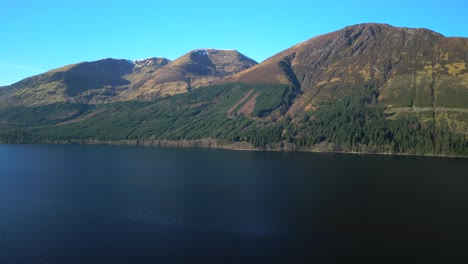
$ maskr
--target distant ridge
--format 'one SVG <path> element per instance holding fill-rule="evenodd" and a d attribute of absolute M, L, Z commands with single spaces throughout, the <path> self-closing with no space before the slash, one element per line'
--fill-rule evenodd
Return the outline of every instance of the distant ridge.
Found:
<path fill-rule="evenodd" d="M 246 69 L 258 63 L 235 50 L 203 49 L 196 49 L 178 58 L 166 66 L 156 71 L 145 81 L 138 84 L 133 90 L 129 90 L 121 95 L 117 100 L 147 100 L 157 97 L 185 92 L 193 88 L 209 85 L 225 77 Z"/>
<path fill-rule="evenodd" d="M 58 68 L 39 75 L 27 78 L 9 86 L 0 88 L 0 102 L 4 105 L 43 105 L 61 102 L 86 103 L 97 104 L 117 101 L 140 100 L 150 100 L 162 96 L 185 92 L 190 89 L 210 84 L 214 81 L 248 68 L 258 63 L 235 50 L 199 49 L 188 53 L 172 62 L 165 58 L 150 58 L 139 60 L 109 59 L 73 64 Z"/>
<path fill-rule="evenodd" d="M 468 80 L 467 52 L 468 42 L 467 38 L 447 38 L 440 34 L 427 29 L 399 28 L 384 24 L 366 23 L 346 27 L 340 30 L 312 38 L 277 54 L 258 64 L 253 60 L 234 50 L 212 49 L 196 49 L 173 61 L 163 58 L 152 58 L 132 61 L 111 59 L 73 64 L 22 80 L 10 86 L 0 88 L 0 102 L 5 105 L 41 105 L 59 102 L 76 102 L 97 104 L 117 101 L 140 100 L 149 100 L 162 96 L 186 92 L 191 89 L 213 84 L 240 82 L 251 84 L 284 84 L 292 86 L 303 94 L 290 111 L 295 112 L 310 108 L 315 102 L 354 93 L 364 86 L 372 86 L 380 91 L 380 99 L 393 107 L 464 107 L 468 93 L 466 87 Z"/>
<path fill-rule="evenodd" d="M 70 65 L 28 78 L 7 87 L 0 88 L 0 141 L 14 143 L 140 144 L 158 146 L 200 146 L 245 149 L 266 149 L 454 156 L 468 157 L 468 38 L 450 38 L 426 29 L 399 28 L 384 24 L 367 23 L 346 27 L 340 30 L 309 39 L 271 57 L 259 64 L 235 50 L 195 49 L 173 61 L 162 58 L 153 58 L 131 61 L 127 60 L 107 59 Z"/>

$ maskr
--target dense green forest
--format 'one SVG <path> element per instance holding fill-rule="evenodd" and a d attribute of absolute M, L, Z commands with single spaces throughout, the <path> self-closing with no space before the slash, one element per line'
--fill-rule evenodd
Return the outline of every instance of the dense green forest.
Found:
<path fill-rule="evenodd" d="M 329 142 L 334 144 L 334 150 L 396 153 L 457 155 L 468 155 L 468 142 L 463 135 L 455 134 L 445 127 L 436 127 L 434 123 L 424 124 L 414 117 L 401 118 L 393 120 L 386 118 L 384 110 L 376 101 L 377 96 L 376 92 L 369 88 L 365 88 L 359 95 L 339 99 L 335 101 L 321 105 L 314 113 L 304 115 L 302 121 L 297 126 L 289 126 L 294 143 L 299 146 L 307 148 L 325 141 Z"/>
<path fill-rule="evenodd" d="M 316 110 L 293 116 L 285 114 L 294 97 L 294 90 L 287 86 L 253 85 L 236 83 L 232 84 L 194 89 L 187 93 L 162 98 L 149 102 L 123 102 L 92 106 L 76 104 L 58 104 L 36 107 L 11 107 L 0 110 L 0 141 L 16 143 L 51 143 L 56 142 L 85 143 L 92 140 L 105 142 L 127 140 L 139 141 L 216 139 L 221 146 L 244 141 L 259 149 L 273 149 L 308 150 L 436 155 L 449 155 L 468 156 L 468 142 L 464 135 L 457 134 L 445 127 L 440 127 L 430 122 L 421 123 L 416 117 L 392 118 L 385 116 L 384 109 L 377 101 L 377 92 L 367 86 L 358 95 L 340 98 L 324 103 L 318 104 Z M 255 105 L 251 112 L 229 115 L 228 111 L 237 111 L 256 95 Z"/>

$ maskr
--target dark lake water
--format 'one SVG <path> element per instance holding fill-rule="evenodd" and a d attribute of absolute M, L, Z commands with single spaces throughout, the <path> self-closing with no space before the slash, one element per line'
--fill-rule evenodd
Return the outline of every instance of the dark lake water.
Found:
<path fill-rule="evenodd" d="M 460 159 L 336 154 L 226 151 L 222 150 L 99 146 L 53 145 L 0 145 L 0 263 L 254 263 L 313 263 L 362 261 L 385 262 L 418 262 L 425 260 L 468 259 L 468 159 Z"/>

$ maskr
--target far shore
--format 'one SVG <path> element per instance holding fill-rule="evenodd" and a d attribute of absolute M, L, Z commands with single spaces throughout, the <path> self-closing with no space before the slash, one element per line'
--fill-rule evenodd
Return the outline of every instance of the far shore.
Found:
<path fill-rule="evenodd" d="M 363 151 L 335 150 L 330 148 L 330 145 L 321 144 L 311 149 L 297 149 L 294 145 L 290 144 L 285 145 L 280 143 L 274 145 L 274 147 L 260 148 L 256 148 L 246 142 L 239 142 L 224 144 L 220 144 L 218 140 L 214 139 L 200 139 L 196 140 L 183 140 L 179 141 L 163 140 L 121 140 L 115 141 L 93 140 L 79 140 L 57 141 L 48 141 L 33 143 L 31 144 L 41 144 L 76 145 L 104 145 L 127 146 L 163 147 L 182 148 L 196 148 L 219 149 L 239 151 L 252 151 L 256 152 L 260 151 L 283 152 L 301 152 L 324 153 L 347 154 L 370 155 L 401 156 L 441 157 L 442 158 L 468 158 L 467 156 L 445 155 L 426 154 L 406 153 L 399 153 L 372 151 Z M 11 144 L 27 144 L 27 143 L 12 143 Z M 0 144 L 10 144 L 5 142 L 0 142 Z"/>

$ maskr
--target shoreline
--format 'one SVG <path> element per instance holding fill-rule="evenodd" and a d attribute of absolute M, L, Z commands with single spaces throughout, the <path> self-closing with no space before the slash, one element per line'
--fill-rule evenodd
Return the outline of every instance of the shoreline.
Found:
<path fill-rule="evenodd" d="M 353 151 L 335 150 L 325 149 L 324 146 L 320 146 L 310 149 L 298 149 L 290 145 L 285 147 L 280 147 L 282 143 L 277 143 L 277 148 L 255 148 L 250 143 L 244 142 L 239 142 L 224 144 L 215 139 L 200 139 L 198 140 L 183 140 L 179 141 L 161 140 L 124 140 L 114 141 L 92 140 L 79 140 L 57 141 L 48 141 L 33 143 L 16 143 L 0 142 L 0 144 L 26 144 L 37 145 L 41 144 L 50 145 L 98 145 L 121 146 L 134 146 L 170 148 L 194 148 L 217 149 L 239 151 L 250 151 L 259 152 L 263 151 L 274 152 L 294 152 L 317 153 L 340 154 L 367 155 L 396 156 L 434 157 L 443 158 L 458 158 L 467 159 L 468 156 L 444 155 L 424 154 L 402 153 L 378 152 Z"/>

